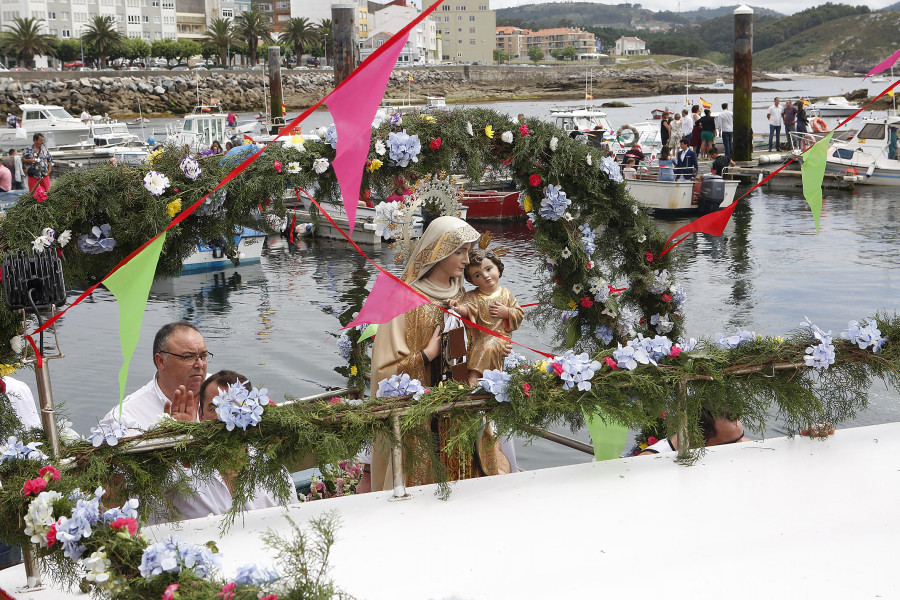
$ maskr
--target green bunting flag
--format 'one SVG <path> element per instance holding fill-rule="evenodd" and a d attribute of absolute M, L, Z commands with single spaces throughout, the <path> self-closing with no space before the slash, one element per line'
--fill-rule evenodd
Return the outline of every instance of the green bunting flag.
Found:
<path fill-rule="evenodd" d="M 160 236 L 123 266 L 105 279 L 102 283 L 116 296 L 120 320 L 120 340 L 123 364 L 119 372 L 120 398 L 120 408 L 123 398 L 130 361 L 138 343 L 146 305 L 160 255 L 166 236 L 164 231 Z"/>
<path fill-rule="evenodd" d="M 602 413 L 598 412 L 592 414 L 584 413 L 588 430 L 593 444 L 595 460 L 601 461 L 619 458 L 623 451 L 629 428 L 618 424 L 604 421 Z"/>
<path fill-rule="evenodd" d="M 369 324 L 362 333 L 360 337 L 356 343 L 360 343 L 363 341 L 376 334 L 378 328 L 378 324 Z"/>
<path fill-rule="evenodd" d="M 827 135 L 804 153 L 801 169 L 803 190 L 804 196 L 811 209 L 814 219 L 817 234 L 820 227 L 820 218 L 823 200 L 822 191 L 822 186 L 826 165 L 827 152 L 833 133 L 829 131 Z"/>

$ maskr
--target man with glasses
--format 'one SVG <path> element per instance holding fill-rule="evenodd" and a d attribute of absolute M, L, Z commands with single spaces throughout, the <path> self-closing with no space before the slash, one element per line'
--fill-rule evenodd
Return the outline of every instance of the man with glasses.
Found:
<path fill-rule="evenodd" d="M 107 413 L 100 422 L 109 424 L 117 421 L 132 434 L 147 430 L 158 422 L 165 413 L 178 420 L 196 421 L 198 416 L 199 392 L 201 385 L 207 376 L 207 365 L 213 354 L 208 351 L 203 336 L 195 326 L 186 322 L 175 322 L 163 326 L 156 334 L 153 345 L 153 360 L 158 372 L 150 382 L 124 399 L 121 409 L 118 405 Z"/>

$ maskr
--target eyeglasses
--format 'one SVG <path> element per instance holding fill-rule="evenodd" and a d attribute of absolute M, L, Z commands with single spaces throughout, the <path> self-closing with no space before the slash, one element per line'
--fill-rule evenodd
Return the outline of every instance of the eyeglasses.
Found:
<path fill-rule="evenodd" d="M 166 351 L 159 351 L 160 354 L 167 354 L 179 358 L 186 364 L 194 364 L 198 359 L 204 363 L 208 363 L 213 357 L 213 353 L 209 352 L 205 352 L 198 354 L 178 354 Z"/>

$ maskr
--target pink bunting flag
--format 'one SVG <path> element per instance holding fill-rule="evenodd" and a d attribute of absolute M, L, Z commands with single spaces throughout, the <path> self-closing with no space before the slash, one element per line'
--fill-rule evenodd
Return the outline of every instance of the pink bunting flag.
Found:
<path fill-rule="evenodd" d="M 355 77 L 347 81 L 325 101 L 334 119 L 338 140 L 336 156 L 332 164 L 340 187 L 344 208 L 348 218 L 349 234 L 353 233 L 362 177 L 362 173 L 370 145 L 372 123 L 385 92 L 389 77 L 409 36 L 408 30 L 406 34 L 393 36 L 380 54 L 372 60 L 364 63 L 365 69 L 360 70 Z"/>
<path fill-rule="evenodd" d="M 374 285 L 357 317 L 344 328 L 345 329 L 365 323 L 385 324 L 394 318 L 422 305 L 428 304 L 429 300 L 398 281 L 395 276 L 380 270 Z"/>
<path fill-rule="evenodd" d="M 875 67 L 867 73 L 866 77 L 880 73 L 892 67 L 900 57 L 900 48 L 887 59 L 880 63 Z"/>

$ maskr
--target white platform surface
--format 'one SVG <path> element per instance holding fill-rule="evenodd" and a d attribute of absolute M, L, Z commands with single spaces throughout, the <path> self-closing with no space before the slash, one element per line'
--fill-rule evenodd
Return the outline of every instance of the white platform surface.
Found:
<path fill-rule="evenodd" d="M 298 524 L 332 510 L 339 513 L 342 523 L 331 561 L 333 578 L 339 587 L 360 599 L 663 598 L 900 598 L 894 549 L 900 535 L 900 423 L 841 430 L 826 440 L 780 438 L 712 448 L 692 467 L 677 465 L 671 455 L 629 458 L 454 483 L 449 501 L 436 499 L 433 485 L 411 489 L 412 499 L 390 502 L 390 491 L 291 506 L 287 511 Z M 231 575 L 241 563 L 266 560 L 259 533 L 269 528 L 286 534 L 285 509 L 277 508 L 246 513 L 244 521 L 219 540 L 217 517 L 145 529 L 148 536 L 160 538 L 172 532 L 197 544 L 214 538 L 224 556 L 224 572 Z M 0 588 L 12 592 L 25 581 L 22 566 L 0 572 Z M 65 597 L 55 590 L 14 596 L 39 600 Z"/>

